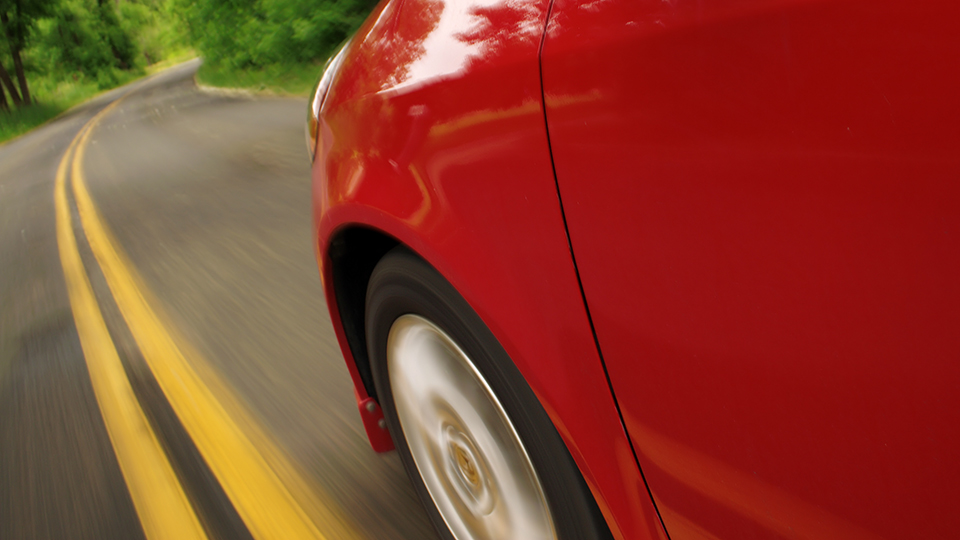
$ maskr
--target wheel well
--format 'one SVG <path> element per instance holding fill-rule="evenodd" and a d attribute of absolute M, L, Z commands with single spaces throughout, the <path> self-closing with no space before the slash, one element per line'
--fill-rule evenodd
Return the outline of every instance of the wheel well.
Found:
<path fill-rule="evenodd" d="M 333 288 L 343 329 L 358 371 L 368 396 L 376 398 L 376 392 L 371 371 L 365 336 L 365 315 L 366 291 L 370 277 L 376 265 L 384 255 L 400 242 L 378 231 L 363 227 L 351 227 L 338 232 L 330 242 L 329 257 L 332 267 Z"/>

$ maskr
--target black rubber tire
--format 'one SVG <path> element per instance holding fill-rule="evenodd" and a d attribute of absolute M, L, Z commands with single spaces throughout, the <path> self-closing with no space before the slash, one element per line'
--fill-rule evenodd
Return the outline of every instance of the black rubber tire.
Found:
<path fill-rule="evenodd" d="M 387 371 L 386 353 L 388 333 L 395 320 L 404 314 L 416 314 L 430 321 L 446 332 L 471 359 L 493 390 L 517 431 L 538 475 L 552 515 L 558 538 L 565 540 L 596 540 L 613 538 L 587 486 L 561 438 L 537 398 L 498 341 L 459 293 L 432 267 L 419 257 L 403 247 L 397 247 L 382 258 L 374 270 L 367 289 L 365 318 L 367 343 L 375 386 L 388 428 L 407 471 L 430 517 L 442 538 L 453 540 L 419 473 L 403 433 L 396 409 Z"/>

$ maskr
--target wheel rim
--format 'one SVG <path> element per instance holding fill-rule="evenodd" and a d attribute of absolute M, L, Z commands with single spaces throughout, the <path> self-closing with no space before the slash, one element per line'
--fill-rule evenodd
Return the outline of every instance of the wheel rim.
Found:
<path fill-rule="evenodd" d="M 403 432 L 417 468 L 442 518 L 457 540 L 520 538 L 529 539 L 556 538 L 553 522 L 540 481 L 515 429 L 489 385 L 467 356 L 446 333 L 424 318 L 414 315 L 403 315 L 395 321 L 389 333 L 387 347 L 387 367 L 395 404 Z"/>

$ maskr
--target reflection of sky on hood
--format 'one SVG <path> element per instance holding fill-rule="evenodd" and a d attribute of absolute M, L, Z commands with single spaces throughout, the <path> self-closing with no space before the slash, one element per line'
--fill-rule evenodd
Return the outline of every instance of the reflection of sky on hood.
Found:
<path fill-rule="evenodd" d="M 485 42 L 482 38 L 485 29 L 495 35 L 498 29 L 492 27 L 487 19 L 477 14 L 478 9 L 502 6 L 506 8 L 513 8 L 532 16 L 520 26 L 521 33 L 535 35 L 539 33 L 542 22 L 539 16 L 541 12 L 538 0 L 487 0 L 455 1 L 443 2 L 444 6 L 436 28 L 423 40 L 424 53 L 412 62 L 404 80 L 390 90 L 399 90 L 428 81 L 457 73 L 464 69 L 471 58 L 483 55 Z M 404 9 L 414 8 L 414 3 L 408 2 Z M 465 39 L 465 34 L 469 34 L 471 39 Z M 476 39 L 479 32 L 481 39 Z"/>
<path fill-rule="evenodd" d="M 440 77 L 457 72 L 464 67 L 469 56 L 478 52 L 480 48 L 478 44 L 468 44 L 453 37 L 468 30 L 477 18 L 471 14 L 474 7 L 498 4 L 500 0 L 478 0 L 473 2 L 452 1 L 446 3 L 437 26 L 423 42 L 425 53 L 411 64 L 408 79 L 396 87 L 399 88 L 413 83 L 422 82 L 431 77 Z"/>

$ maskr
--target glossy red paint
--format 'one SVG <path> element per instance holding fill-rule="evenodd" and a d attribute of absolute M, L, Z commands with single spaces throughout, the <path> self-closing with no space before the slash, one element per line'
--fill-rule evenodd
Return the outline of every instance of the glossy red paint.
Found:
<path fill-rule="evenodd" d="M 395 449 L 392 439 L 387 430 L 382 410 L 376 400 L 369 397 L 358 399 L 358 409 L 369 441 L 373 449 L 377 452 L 386 452 Z M 361 389 L 364 386 L 360 384 Z"/>
<path fill-rule="evenodd" d="M 608 0 L 589 2 L 555 0 L 542 59 L 548 125 L 560 191 L 576 259 L 605 362 L 641 464 L 671 538 L 953 538 L 960 529 L 960 246 L 960 5 L 954 2 L 775 0 Z"/>
<path fill-rule="evenodd" d="M 322 107 L 317 161 L 314 167 L 314 198 L 319 256 L 332 318 L 361 402 L 367 398 L 339 317 L 329 251 L 332 240 L 347 227 L 361 226 L 382 231 L 419 253 L 453 284 L 491 329 L 540 399 L 577 462 L 615 534 L 620 538 L 663 538 L 663 532 L 624 431 L 595 346 L 569 250 L 553 174 L 543 114 L 538 55 L 547 14 L 547 0 L 514 0 L 487 2 L 445 2 L 441 0 L 394 0 L 381 5 L 351 42 Z"/>

